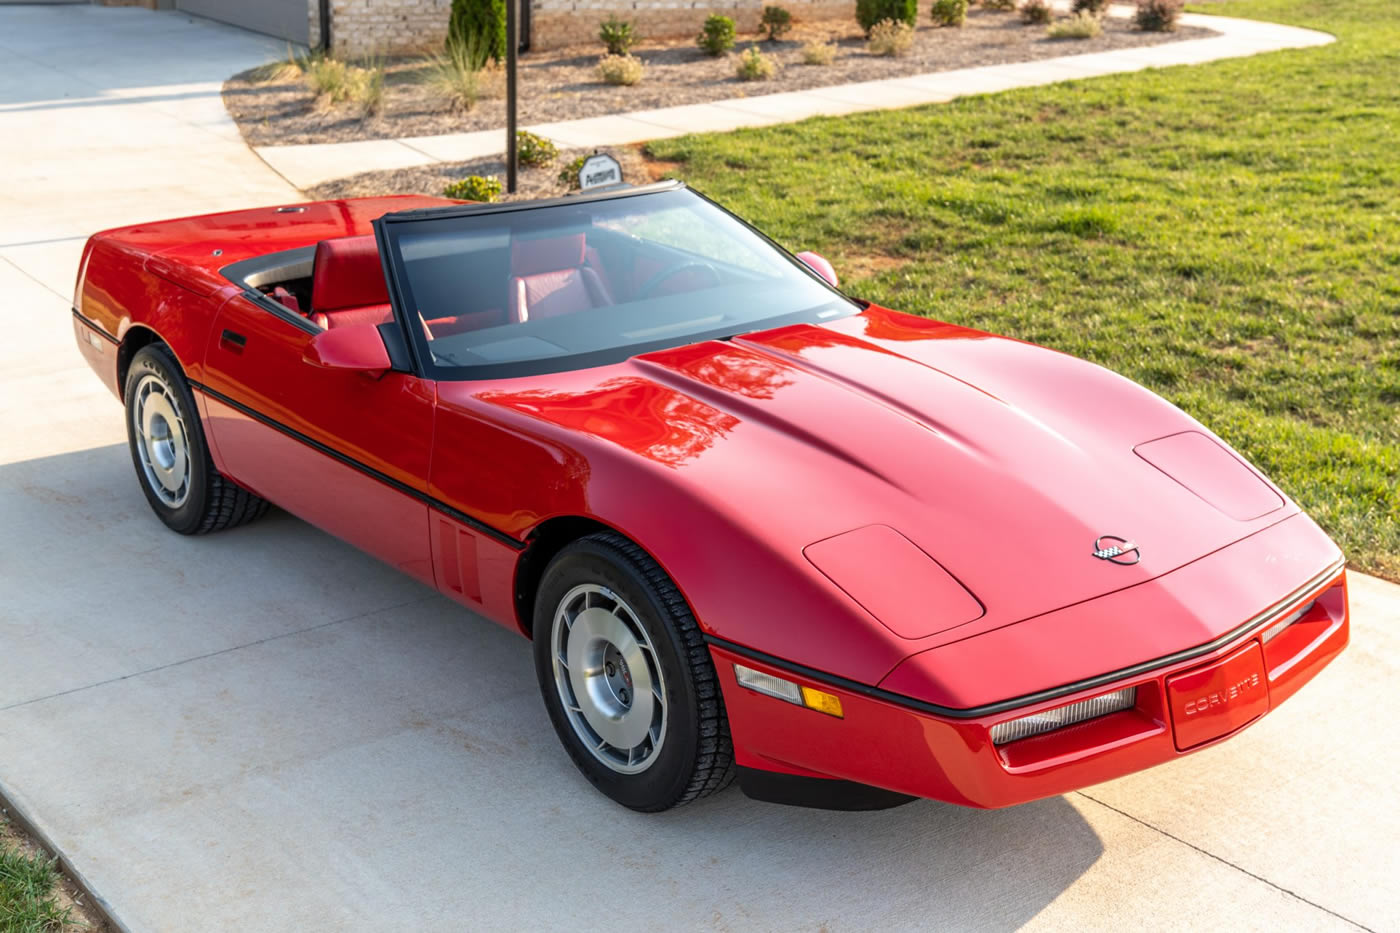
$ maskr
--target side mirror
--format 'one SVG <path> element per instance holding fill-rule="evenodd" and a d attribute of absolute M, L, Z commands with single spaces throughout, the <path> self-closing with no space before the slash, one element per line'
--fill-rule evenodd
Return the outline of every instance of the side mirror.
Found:
<path fill-rule="evenodd" d="M 323 368 L 358 371 L 376 379 L 391 368 L 389 354 L 376 324 L 354 324 L 326 330 L 314 336 L 307 345 L 303 355 L 304 362 Z"/>
<path fill-rule="evenodd" d="M 817 253 L 810 251 L 804 251 L 795 256 L 834 288 L 839 287 L 838 277 L 833 267 L 829 261 Z"/>

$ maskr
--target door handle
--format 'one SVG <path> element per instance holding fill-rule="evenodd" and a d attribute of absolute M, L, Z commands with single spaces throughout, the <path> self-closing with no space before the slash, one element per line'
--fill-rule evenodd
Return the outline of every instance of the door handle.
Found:
<path fill-rule="evenodd" d="M 220 345 L 231 352 L 237 353 L 241 353 L 246 345 L 248 339 L 243 335 L 227 329 L 224 329 L 221 334 Z"/>

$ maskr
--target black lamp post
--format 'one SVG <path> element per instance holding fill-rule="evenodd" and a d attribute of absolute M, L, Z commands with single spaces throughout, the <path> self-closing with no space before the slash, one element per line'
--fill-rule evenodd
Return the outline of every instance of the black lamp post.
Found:
<path fill-rule="evenodd" d="M 507 144 L 506 149 L 507 173 L 507 192 L 514 194 L 517 189 L 517 79 L 518 37 L 518 4 L 521 0 L 507 0 L 506 5 L 507 58 L 506 69 Z"/>

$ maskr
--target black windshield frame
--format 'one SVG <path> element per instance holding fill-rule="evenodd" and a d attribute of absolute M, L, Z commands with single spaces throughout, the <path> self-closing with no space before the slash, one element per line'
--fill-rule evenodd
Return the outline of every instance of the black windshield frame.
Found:
<path fill-rule="evenodd" d="M 620 362 L 647 352 L 736 336 L 732 327 L 583 353 L 496 363 L 464 365 L 441 365 L 435 362 L 422 327 L 411 310 L 416 306 L 398 236 L 403 232 L 436 221 L 520 211 L 547 210 L 558 207 L 577 208 L 580 203 L 651 196 L 681 190 L 708 203 L 734 220 L 832 295 L 832 301 L 847 304 L 852 315 L 865 305 L 843 294 L 804 263 L 758 229 L 699 192 L 676 180 L 648 185 L 540 200 L 497 203 L 477 203 L 408 210 L 386 214 L 372 222 L 384 270 L 395 320 L 406 335 L 416 374 L 437 381 L 467 382 L 574 371 Z M 798 323 L 811 323 L 814 315 L 804 310 L 748 322 L 741 332 L 745 333 Z"/>

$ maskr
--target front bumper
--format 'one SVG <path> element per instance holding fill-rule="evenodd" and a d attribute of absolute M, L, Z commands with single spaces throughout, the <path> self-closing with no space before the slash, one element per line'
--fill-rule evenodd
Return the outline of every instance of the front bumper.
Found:
<path fill-rule="evenodd" d="M 732 645 L 710 644 L 728 711 L 737 764 L 744 769 L 803 778 L 836 779 L 903 794 L 981 808 L 1003 807 L 1060 794 L 1160 764 L 1225 740 L 1283 702 L 1343 650 L 1350 636 L 1345 570 L 1337 570 L 1259 615 L 1268 620 L 1203 653 L 1044 700 L 974 716 L 932 713 L 925 704 L 802 671 Z M 1221 729 L 1202 731 L 1194 715 L 1198 700 L 1168 686 L 1207 681 L 1210 667 L 1259 651 L 1262 694 L 1251 694 L 1243 714 L 1235 705 Z M 1128 687 L 1137 688 L 1135 707 L 998 747 L 992 743 L 989 730 L 996 724 Z M 839 696 L 845 718 L 837 718 L 779 701 L 740 686 L 734 674 L 735 662 Z M 1285 620 L 1304 607 L 1308 610 L 1281 630 L 1273 620 Z M 1201 678 L 1178 678 L 1183 674 L 1200 671 Z"/>

